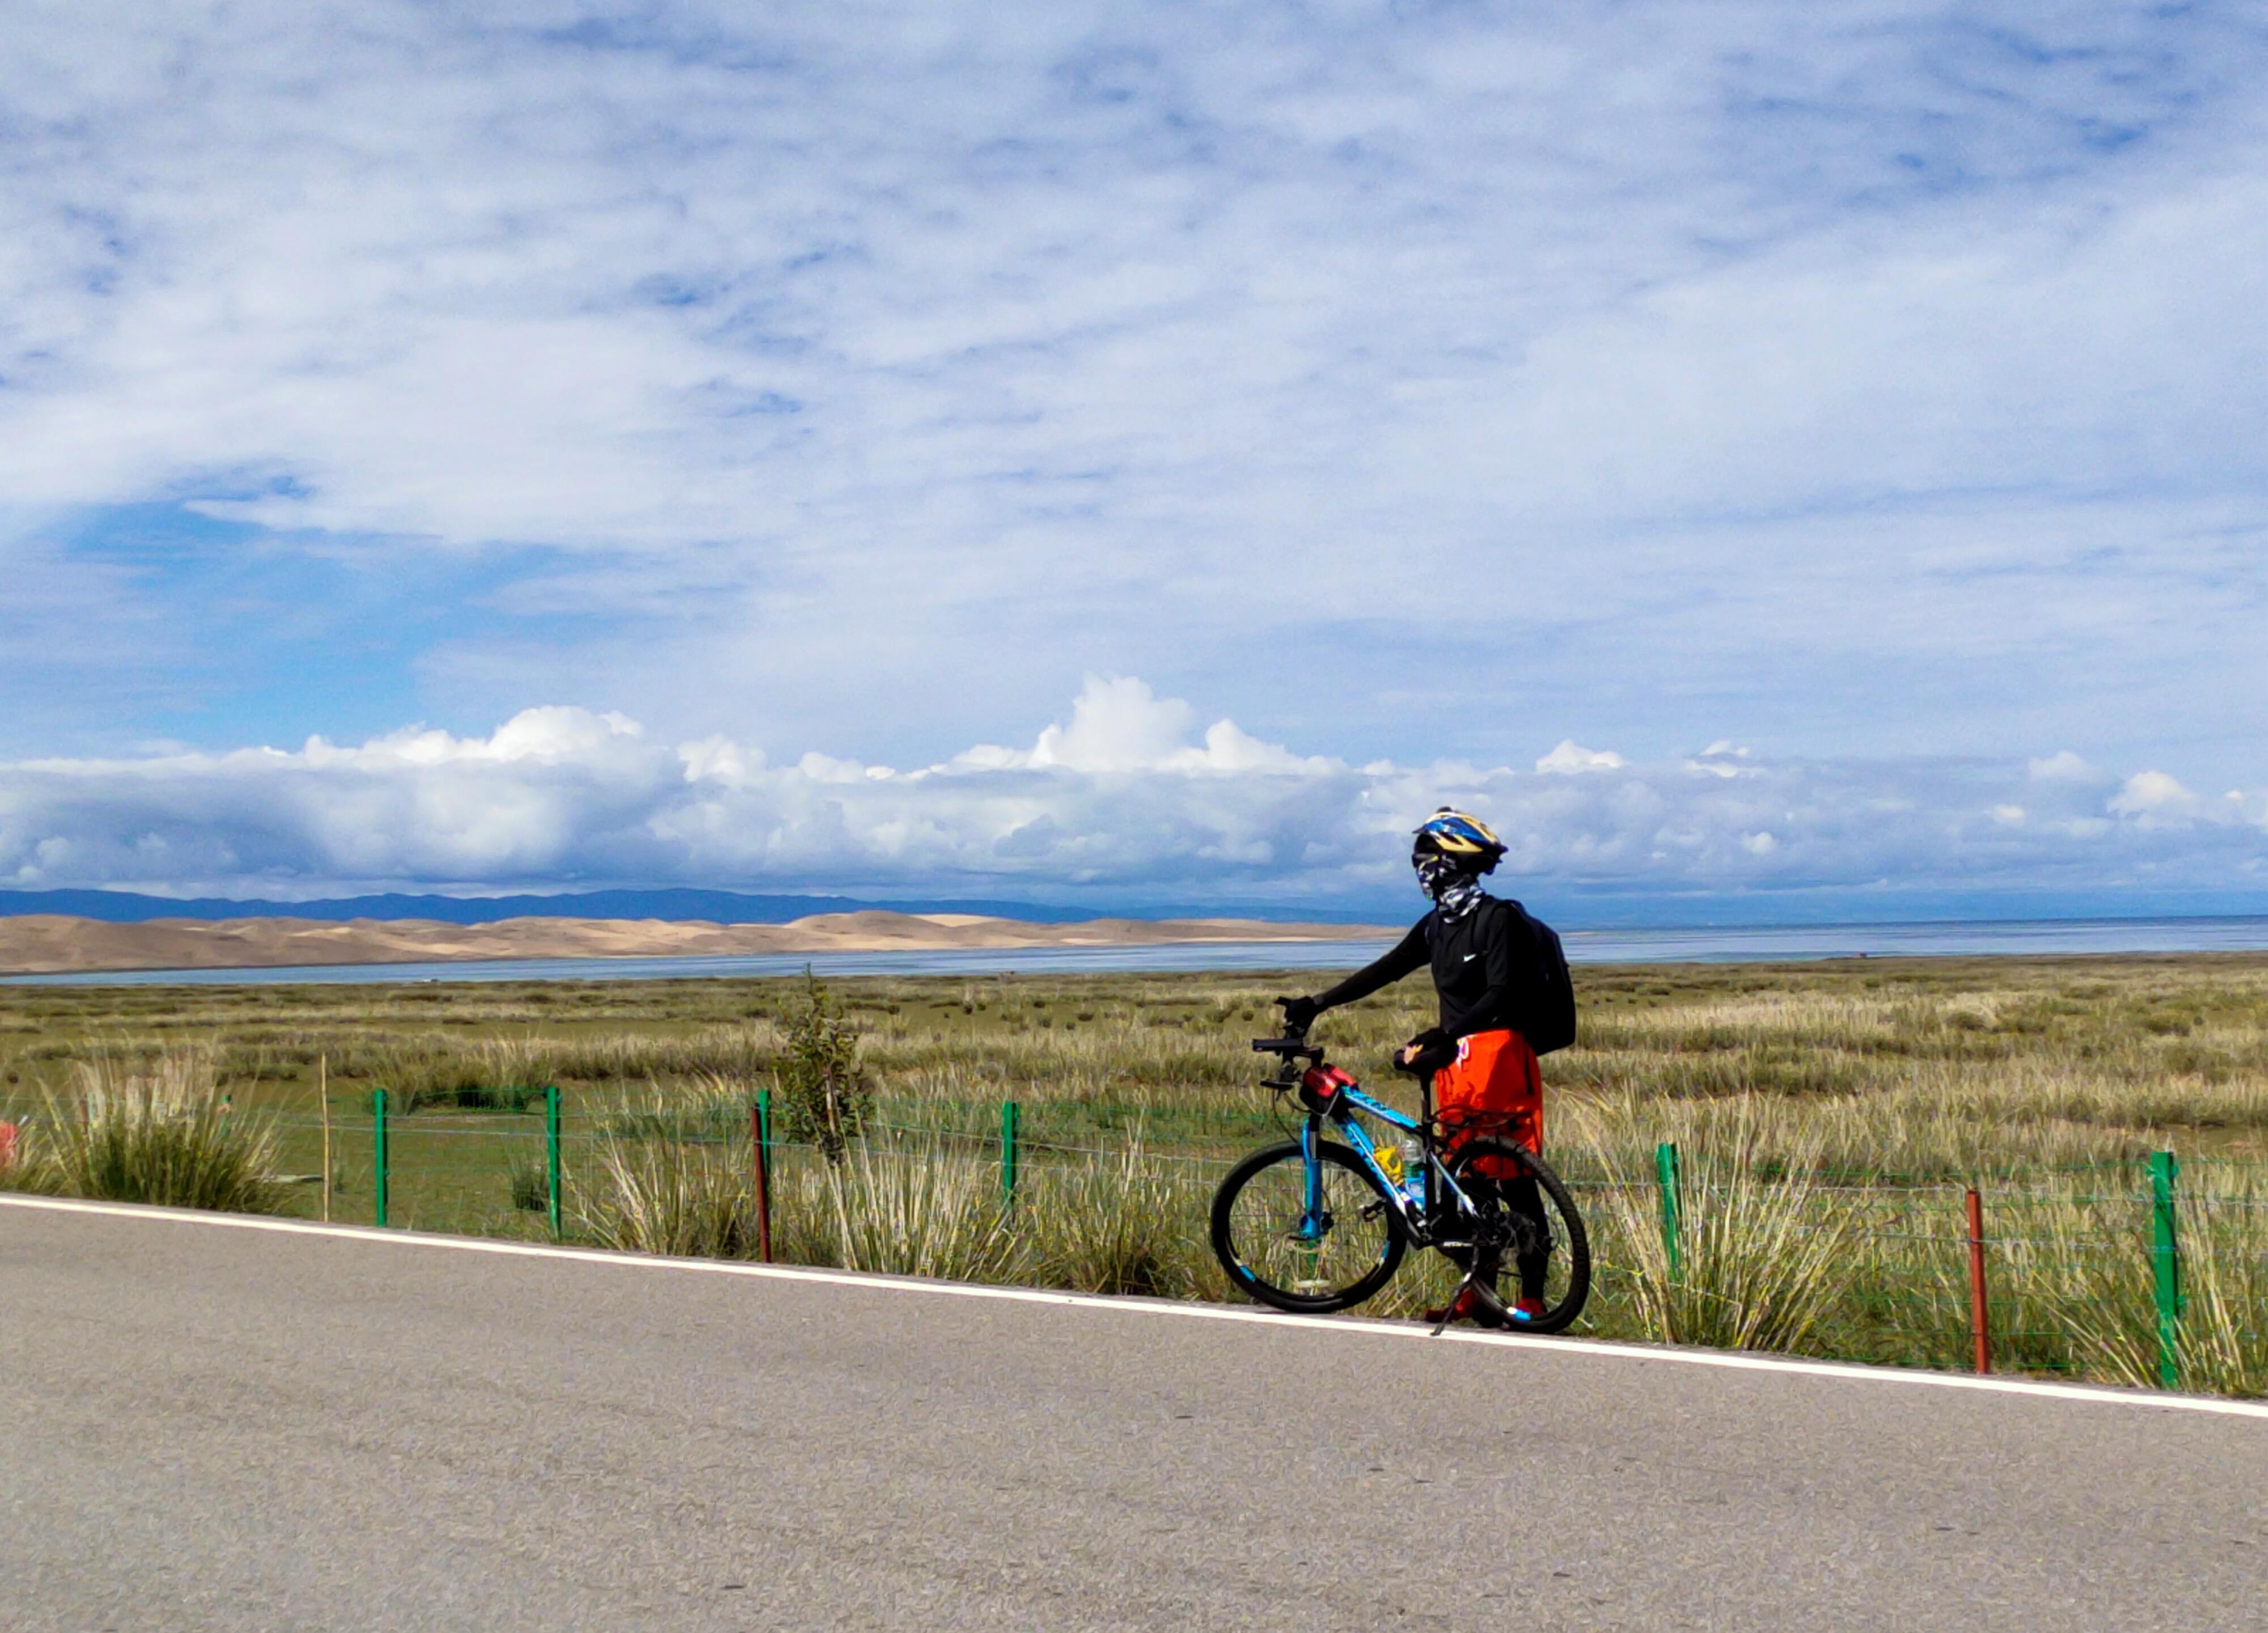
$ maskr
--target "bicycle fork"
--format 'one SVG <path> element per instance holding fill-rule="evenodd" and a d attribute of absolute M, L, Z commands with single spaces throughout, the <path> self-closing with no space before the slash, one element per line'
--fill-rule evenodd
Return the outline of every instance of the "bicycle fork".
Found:
<path fill-rule="evenodd" d="M 1311 1115 L 1302 1125 L 1300 1136 L 1304 1190 L 1300 1239 L 1307 1280 L 1312 1283 L 1321 1280 L 1321 1260 L 1327 1225 L 1323 1206 L 1322 1165 L 1318 1153 L 1318 1119 Z"/>

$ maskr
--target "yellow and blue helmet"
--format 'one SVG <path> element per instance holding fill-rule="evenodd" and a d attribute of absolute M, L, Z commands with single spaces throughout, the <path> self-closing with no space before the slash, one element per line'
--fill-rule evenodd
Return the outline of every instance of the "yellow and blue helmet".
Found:
<path fill-rule="evenodd" d="M 1440 808 L 1416 830 L 1413 842 L 1413 864 L 1430 857 L 1440 857 L 1459 871 L 1483 874 L 1492 871 L 1507 850 L 1486 825 L 1469 814 L 1446 806 Z"/>

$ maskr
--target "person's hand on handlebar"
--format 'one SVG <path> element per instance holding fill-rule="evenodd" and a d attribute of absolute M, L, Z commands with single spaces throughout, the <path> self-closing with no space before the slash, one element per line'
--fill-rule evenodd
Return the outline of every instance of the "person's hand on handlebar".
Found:
<path fill-rule="evenodd" d="M 1303 1034 L 1311 1027 L 1322 1009 L 1311 997 L 1280 997 L 1273 1001 L 1284 1012 L 1284 1019 L 1288 1033 Z"/>

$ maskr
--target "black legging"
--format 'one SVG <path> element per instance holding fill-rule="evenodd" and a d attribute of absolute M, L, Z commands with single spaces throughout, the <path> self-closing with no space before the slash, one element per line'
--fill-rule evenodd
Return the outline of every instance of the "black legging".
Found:
<path fill-rule="evenodd" d="M 1533 1222 L 1536 1239 L 1543 1243 L 1539 1250 L 1517 1255 L 1516 1265 L 1522 1298 L 1542 1300 L 1544 1292 L 1550 1252 L 1549 1228 L 1539 1185 L 1532 1177 L 1523 1176 L 1500 1184 L 1506 1208 Z"/>
<path fill-rule="evenodd" d="M 1524 1175 L 1507 1181 L 1492 1181 L 1508 1210 L 1533 1223 L 1535 1239 L 1543 1245 L 1535 1251 L 1516 1255 L 1515 1263 L 1522 1298 L 1541 1301 L 1544 1296 L 1551 1241 L 1540 1187 L 1533 1177 Z M 1476 1267 L 1478 1278 L 1495 1290 L 1501 1268 L 1501 1256 L 1493 1253 L 1483 1254 Z M 1452 1254 L 1453 1259 L 1462 1263 L 1462 1254 Z"/>

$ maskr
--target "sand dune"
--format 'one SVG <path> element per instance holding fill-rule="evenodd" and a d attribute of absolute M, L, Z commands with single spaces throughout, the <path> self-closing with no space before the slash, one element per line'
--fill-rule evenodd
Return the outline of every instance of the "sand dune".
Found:
<path fill-rule="evenodd" d="M 424 920 L 326 922 L 274 916 L 210 922 L 176 919 L 124 924 L 56 915 L 0 917 L 0 974 L 43 974 L 146 969 L 228 968 L 547 958 L 629 957 L 1149 945 L 1217 942 L 1340 940 L 1399 933 L 1373 926 L 1292 924 L 1240 919 L 1138 920 L 1109 918 L 1049 925 L 960 914 L 915 915 L 867 910 L 807 917 L 780 924 L 524 917 L 472 926 Z"/>

